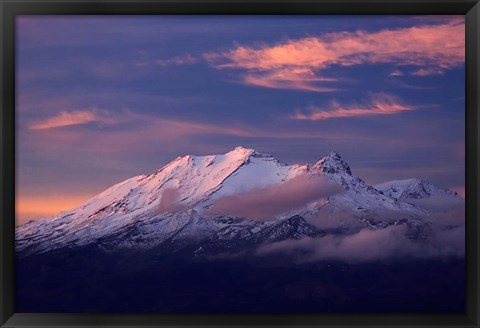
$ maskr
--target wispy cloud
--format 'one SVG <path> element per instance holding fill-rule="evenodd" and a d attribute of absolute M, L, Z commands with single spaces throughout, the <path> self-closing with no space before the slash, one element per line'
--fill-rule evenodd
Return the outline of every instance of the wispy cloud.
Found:
<path fill-rule="evenodd" d="M 198 62 L 197 58 L 190 54 L 181 55 L 169 58 L 162 58 L 154 60 L 143 60 L 137 61 L 133 64 L 138 67 L 152 66 L 154 65 L 163 67 L 174 66 L 190 65 L 194 64 Z"/>
<path fill-rule="evenodd" d="M 389 76 L 394 77 L 402 76 L 404 75 L 403 72 L 397 69 L 393 70 L 389 75 Z"/>
<path fill-rule="evenodd" d="M 167 59 L 159 59 L 155 61 L 156 64 L 161 66 L 182 65 L 189 65 L 194 64 L 199 60 L 190 54 L 186 54 L 184 55 L 175 57 Z"/>
<path fill-rule="evenodd" d="M 401 81 L 398 79 L 391 79 L 387 82 L 390 84 L 396 87 L 399 87 L 407 89 L 416 90 L 432 90 L 436 88 L 436 87 L 429 85 L 422 84 L 418 85 L 416 85 L 403 82 L 405 81 Z"/>
<path fill-rule="evenodd" d="M 116 122 L 114 118 L 100 113 L 95 109 L 84 109 L 86 110 L 62 111 L 58 115 L 42 120 L 38 121 L 30 125 L 30 130 L 40 130 L 58 128 L 62 127 L 79 125 L 86 124 L 94 122 L 101 124 L 112 124 Z"/>
<path fill-rule="evenodd" d="M 285 120 L 285 129 L 280 129 L 274 124 L 255 126 L 239 121 L 221 122 L 211 122 L 162 117 L 156 115 L 135 113 L 128 110 L 117 112 L 103 110 L 95 112 L 87 111 L 81 115 L 59 114 L 41 121 L 30 124 L 27 131 L 23 136 L 22 142 L 26 146 L 42 150 L 43 156 L 56 156 L 61 153 L 65 159 L 72 151 L 75 155 L 96 153 L 111 158 L 125 155 L 125 149 L 129 149 L 129 152 L 145 152 L 150 153 L 157 148 L 158 143 L 162 143 L 162 149 L 168 149 L 173 152 L 191 143 L 192 138 L 204 136 L 226 136 L 238 138 L 292 139 L 346 140 L 354 137 L 358 140 L 358 136 L 345 134 L 344 132 L 297 129 Z M 88 124 L 122 124 L 122 129 L 89 129 L 88 133 L 80 127 L 89 127 Z M 72 150 L 72 145 L 76 146 Z"/>
<path fill-rule="evenodd" d="M 320 36 L 295 39 L 273 45 L 265 45 L 258 47 L 239 46 L 233 49 L 221 52 L 212 52 L 204 54 L 204 58 L 213 66 L 219 69 L 235 69 L 246 70 L 242 81 L 248 85 L 263 86 L 271 88 L 289 89 L 293 88 L 311 91 L 332 91 L 331 88 L 322 88 L 317 82 L 324 82 L 320 76 L 322 71 L 334 65 L 346 67 L 354 65 L 367 64 L 391 64 L 396 66 L 409 65 L 418 66 L 430 72 L 447 70 L 464 64 L 465 41 L 464 36 L 464 22 L 457 20 L 452 20 L 447 23 L 368 32 L 364 31 L 328 33 Z"/>
<path fill-rule="evenodd" d="M 440 75 L 444 74 L 444 70 L 439 68 L 435 68 L 435 67 L 433 68 L 422 68 L 415 71 L 411 73 L 411 75 L 418 76 L 425 76 L 436 75 Z"/>
<path fill-rule="evenodd" d="M 285 89 L 300 90 L 318 92 L 326 92 L 337 91 L 337 88 L 316 85 L 320 82 L 334 82 L 338 79 L 317 77 L 311 69 L 305 68 L 290 68 L 288 69 L 281 69 L 258 73 L 253 73 L 245 75 L 243 81 L 244 83 L 249 85 L 269 88 L 278 89 Z"/>
<path fill-rule="evenodd" d="M 361 116 L 388 115 L 398 114 L 399 112 L 411 111 L 415 109 L 415 107 L 404 104 L 394 97 L 390 95 L 382 94 L 377 94 L 372 96 L 368 103 L 361 105 L 355 105 L 345 106 L 335 101 L 331 103 L 330 108 L 326 109 L 313 106 L 309 107 L 309 113 L 305 114 L 299 110 L 290 118 L 297 120 L 312 120 L 310 121 L 325 120 L 335 118 L 360 117 Z"/>

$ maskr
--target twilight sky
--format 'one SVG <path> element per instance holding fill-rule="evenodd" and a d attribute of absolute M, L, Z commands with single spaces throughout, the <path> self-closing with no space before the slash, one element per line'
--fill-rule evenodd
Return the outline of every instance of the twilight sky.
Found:
<path fill-rule="evenodd" d="M 17 93 L 16 98 L 17 128 L 17 222 L 50 215 L 77 205 L 114 184 L 135 175 L 152 173 L 178 156 L 224 153 L 239 145 L 272 154 L 285 163 L 313 163 L 334 149 L 351 165 L 353 173 L 371 184 L 397 179 L 420 177 L 438 185 L 464 193 L 464 75 L 464 16 L 263 16 L 121 16 L 21 16 L 17 21 Z"/>

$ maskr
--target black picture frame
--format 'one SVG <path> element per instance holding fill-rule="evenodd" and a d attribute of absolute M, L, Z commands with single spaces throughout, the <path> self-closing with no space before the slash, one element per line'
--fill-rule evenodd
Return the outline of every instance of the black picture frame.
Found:
<path fill-rule="evenodd" d="M 430 327 L 479 327 L 479 274 L 480 256 L 478 239 L 480 235 L 478 220 L 479 155 L 480 125 L 479 114 L 479 89 L 480 5 L 477 0 L 323 0 L 274 0 L 270 1 L 262 0 L 225 1 L 217 0 L 141 0 L 65 1 L 0 0 L 1 44 L 1 78 L 0 97 L 1 101 L 0 138 L 1 151 L 0 158 L 0 207 L 1 211 L 0 228 L 1 239 L 0 256 L 0 327 L 151 327 L 182 326 L 186 327 L 239 326 L 258 327 L 262 326 L 345 327 L 363 326 Z M 458 14 L 466 16 L 466 206 L 466 312 L 460 315 L 438 314 L 362 314 L 268 315 L 256 314 L 246 315 L 232 314 L 210 315 L 206 314 L 198 315 L 92 314 L 66 314 L 15 313 L 15 252 L 14 248 L 15 210 L 15 15 L 71 15 L 144 15 L 167 14 L 227 14 L 231 15 L 254 14 L 286 15 L 345 14 L 393 14 L 424 15 Z"/>

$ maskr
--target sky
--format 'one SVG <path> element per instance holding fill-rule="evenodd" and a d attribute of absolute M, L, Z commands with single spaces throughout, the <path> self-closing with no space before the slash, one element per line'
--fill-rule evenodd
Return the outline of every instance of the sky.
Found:
<path fill-rule="evenodd" d="M 114 184 L 135 175 L 152 173 L 176 158 L 187 154 L 204 155 L 225 153 L 240 145 L 273 155 L 285 164 L 312 163 L 335 150 L 350 164 L 353 174 L 372 184 L 393 180 L 419 177 L 464 195 L 465 159 L 465 49 L 464 16 L 18 16 L 16 23 L 16 143 L 16 223 L 52 215 L 80 204 Z"/>

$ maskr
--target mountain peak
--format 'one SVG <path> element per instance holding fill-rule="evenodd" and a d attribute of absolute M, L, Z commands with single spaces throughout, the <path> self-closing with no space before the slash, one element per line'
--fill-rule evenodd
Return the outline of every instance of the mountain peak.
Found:
<path fill-rule="evenodd" d="M 273 155 L 259 152 L 251 148 L 246 148 L 241 146 L 238 146 L 234 149 L 226 154 L 235 157 L 243 158 L 244 160 L 248 162 L 250 158 L 260 158 L 270 160 L 272 160 L 278 163 L 279 163 L 274 157 Z"/>
<path fill-rule="evenodd" d="M 238 146 L 232 151 L 235 152 L 243 152 L 241 153 L 248 152 L 254 152 L 255 150 L 251 148 L 247 148 L 242 146 Z"/>
<path fill-rule="evenodd" d="M 351 170 L 348 164 L 341 157 L 337 152 L 333 151 L 330 154 L 320 159 L 313 167 L 314 170 L 320 171 L 331 174 L 338 173 L 345 173 L 352 176 Z"/>
<path fill-rule="evenodd" d="M 333 158 L 336 159 L 341 159 L 340 153 L 339 155 L 337 152 L 333 151 L 331 151 L 327 157 Z"/>
<path fill-rule="evenodd" d="M 431 197 L 433 195 L 444 195 L 451 196 L 455 198 L 460 198 L 457 192 L 452 191 L 441 187 L 438 187 L 423 179 L 416 177 L 412 178 L 403 180 L 395 180 L 376 185 L 375 184 L 375 188 L 392 197 L 400 199 L 418 199 Z"/>
<path fill-rule="evenodd" d="M 411 178 L 403 180 L 403 181 L 407 182 L 411 184 L 419 184 L 428 183 L 428 182 L 418 177 L 415 177 Z"/>

